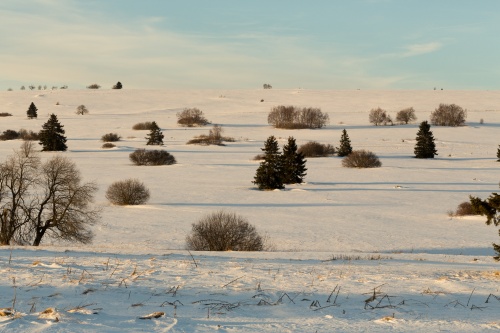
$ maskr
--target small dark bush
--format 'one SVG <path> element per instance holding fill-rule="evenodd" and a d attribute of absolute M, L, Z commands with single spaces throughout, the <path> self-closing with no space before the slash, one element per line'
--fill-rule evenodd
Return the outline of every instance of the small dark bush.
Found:
<path fill-rule="evenodd" d="M 205 216 L 196 223 L 192 225 L 192 234 L 186 237 L 187 248 L 196 251 L 260 251 L 264 250 L 264 241 L 254 226 L 250 225 L 248 221 L 243 217 L 239 216 L 234 213 L 227 213 L 223 211 L 219 211 Z"/>
<path fill-rule="evenodd" d="M 106 198 L 112 203 L 116 205 L 138 205 L 146 203 L 149 199 L 150 193 L 146 186 L 143 183 L 136 179 L 127 179 L 127 180 L 115 182 L 109 186 L 106 192 Z"/>
<path fill-rule="evenodd" d="M 373 153 L 369 151 L 363 150 L 356 150 L 347 156 L 343 158 L 342 163 L 342 167 L 357 168 L 370 168 L 381 167 L 381 163 L 377 156 Z"/>
<path fill-rule="evenodd" d="M 171 165 L 176 163 L 174 156 L 164 150 L 153 150 L 137 149 L 129 155 L 130 160 L 137 165 L 146 165 L 150 166 L 159 165 Z"/>
<path fill-rule="evenodd" d="M 4 112 L 2 113 L 0 113 L 0 117 L 3 117 L 12 116 L 12 114 Z"/>
<path fill-rule="evenodd" d="M 462 126 L 465 124 L 465 120 L 467 116 L 467 111 L 461 107 L 455 104 L 440 104 L 438 108 L 431 113 L 430 120 L 432 125 L 443 126 L 451 126 L 453 127 L 458 126 Z"/>
<path fill-rule="evenodd" d="M 106 142 L 113 142 L 120 141 L 121 137 L 116 133 L 109 133 L 107 134 L 106 134 L 101 137 L 101 141 Z"/>
<path fill-rule="evenodd" d="M 324 113 L 323 114 L 319 108 L 300 108 L 292 106 L 287 106 L 282 105 L 273 107 L 268 116 L 268 123 L 276 128 L 293 129 L 301 129 L 308 128 L 312 129 L 321 128 L 328 124 L 329 120 L 328 114 Z"/>
<path fill-rule="evenodd" d="M 22 140 L 29 141 L 37 141 L 40 139 L 39 134 L 39 132 L 34 132 L 30 130 L 21 129 L 19 132 L 20 137 Z"/>
<path fill-rule="evenodd" d="M 204 126 L 210 123 L 204 116 L 202 111 L 197 108 L 186 108 L 181 112 L 177 113 L 178 120 L 177 123 L 182 126 L 192 127 L 195 126 Z"/>
<path fill-rule="evenodd" d="M 7 129 L 1 134 L 0 135 L 0 140 L 4 141 L 9 140 L 14 140 L 19 138 L 20 136 L 19 132 L 13 130 Z"/>
<path fill-rule="evenodd" d="M 259 154 L 255 156 L 254 156 L 253 160 L 257 161 L 264 160 L 265 154 Z"/>
<path fill-rule="evenodd" d="M 112 143 L 108 142 L 104 143 L 102 146 L 102 148 L 107 149 L 113 148 L 117 146 L 116 145 Z"/>
<path fill-rule="evenodd" d="M 134 130 L 150 130 L 154 128 L 153 122 L 143 122 L 135 124 L 132 128 Z"/>
<path fill-rule="evenodd" d="M 455 212 L 450 211 L 448 214 L 451 216 L 463 216 L 480 215 L 480 214 L 472 205 L 470 201 L 466 201 L 459 204 Z"/>
<path fill-rule="evenodd" d="M 335 154 L 335 149 L 332 145 L 328 144 L 322 144 L 315 141 L 311 141 L 301 145 L 298 149 L 298 153 L 300 153 L 304 155 L 304 157 L 326 157 Z"/>
<path fill-rule="evenodd" d="M 122 83 L 118 81 L 115 85 L 113 85 L 112 89 L 121 89 L 123 88 Z"/>
<path fill-rule="evenodd" d="M 86 87 L 88 89 L 99 89 L 102 87 L 98 84 L 94 83 L 95 84 L 92 84 Z M 63 87 L 60 88 L 63 89 Z"/>

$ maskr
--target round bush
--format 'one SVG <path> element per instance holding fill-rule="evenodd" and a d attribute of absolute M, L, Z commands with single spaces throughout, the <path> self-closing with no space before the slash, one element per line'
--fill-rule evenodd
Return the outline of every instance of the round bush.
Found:
<path fill-rule="evenodd" d="M 205 216 L 196 223 L 192 225 L 192 234 L 186 237 L 187 248 L 196 251 L 261 251 L 265 248 L 263 239 L 259 234 L 254 226 L 250 225 L 246 219 L 233 213 L 229 213 L 222 211 L 218 211 Z"/>
<path fill-rule="evenodd" d="M 432 125 L 443 126 L 451 126 L 453 127 L 458 126 L 462 126 L 465 124 L 465 120 L 467 116 L 467 111 L 461 107 L 455 104 L 440 104 L 439 107 L 432 112 L 430 118 Z"/>
<path fill-rule="evenodd" d="M 0 140 L 14 140 L 19 138 L 20 136 L 20 134 L 18 132 L 13 130 L 7 129 L 0 135 Z"/>
<path fill-rule="evenodd" d="M 109 133 L 107 134 L 106 134 L 101 137 L 101 141 L 106 142 L 115 142 L 120 140 L 122 138 L 116 133 Z"/>
<path fill-rule="evenodd" d="M 119 181 L 115 182 L 109 186 L 106 192 L 106 198 L 112 203 L 116 205 L 138 205 L 146 203 L 149 199 L 150 195 L 149 191 L 143 183 L 136 179 L 126 179 L 128 180 Z"/>
<path fill-rule="evenodd" d="M 150 130 L 155 128 L 153 124 L 153 122 L 141 122 L 136 124 L 131 128 L 134 130 Z"/>
<path fill-rule="evenodd" d="M 374 153 L 364 150 L 356 150 L 347 156 L 343 158 L 342 163 L 342 167 L 357 168 L 370 168 L 381 167 L 382 164 Z"/>
<path fill-rule="evenodd" d="M 104 143 L 102 146 L 102 148 L 107 149 L 116 147 L 117 146 L 112 143 L 108 142 Z"/>
<path fill-rule="evenodd" d="M 299 147 L 298 152 L 303 154 L 305 158 L 306 157 L 324 157 L 332 155 L 335 153 L 335 148 L 332 146 L 328 144 L 322 144 L 315 141 L 311 141 L 304 144 Z"/>
<path fill-rule="evenodd" d="M 177 123 L 182 126 L 192 127 L 195 126 L 204 126 L 210 123 L 204 116 L 202 111 L 197 108 L 186 108 L 181 112 L 177 113 L 178 120 Z"/>
<path fill-rule="evenodd" d="M 138 149 L 129 155 L 130 160 L 137 165 L 171 165 L 176 163 L 174 156 L 164 150 L 152 150 Z"/>
<path fill-rule="evenodd" d="M 452 214 L 450 215 L 457 216 L 462 216 L 479 215 L 479 212 L 475 210 L 470 201 L 466 201 L 464 202 L 463 202 L 458 205 L 456 210 L 454 214 Z"/>

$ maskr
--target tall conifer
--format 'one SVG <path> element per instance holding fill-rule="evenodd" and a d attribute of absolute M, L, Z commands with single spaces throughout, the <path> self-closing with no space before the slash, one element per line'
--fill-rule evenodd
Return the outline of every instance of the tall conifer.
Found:
<path fill-rule="evenodd" d="M 343 129 L 343 130 L 340 141 L 340 146 L 337 153 L 339 157 L 344 157 L 352 153 L 352 148 L 349 137 L 345 129 Z"/>
<path fill-rule="evenodd" d="M 43 125 L 42 129 L 39 134 L 40 141 L 39 144 L 43 146 L 42 151 L 67 151 L 65 132 L 63 128 L 64 126 L 59 123 L 56 114 L 51 114 L 48 121 Z"/>
<path fill-rule="evenodd" d="M 27 115 L 29 119 L 37 118 L 37 112 L 38 110 L 34 103 L 32 102 L 30 105 L 28 110 L 27 111 Z"/>
<path fill-rule="evenodd" d="M 307 168 L 305 167 L 306 161 L 305 156 L 301 153 L 297 152 L 297 147 L 295 139 L 292 137 L 288 137 L 288 142 L 283 148 L 282 160 L 283 168 L 283 184 L 289 184 L 302 183 L 304 178 L 306 174 Z"/>
<path fill-rule="evenodd" d="M 415 157 L 418 158 L 434 158 L 435 155 L 438 155 L 435 146 L 433 134 L 430 130 L 430 126 L 427 121 L 423 121 L 420 125 L 417 134 L 416 141 L 417 141 L 414 149 Z"/>
<path fill-rule="evenodd" d="M 264 152 L 264 160 L 260 164 L 256 172 L 253 183 L 257 185 L 260 190 L 267 190 L 280 189 L 284 188 L 282 174 L 283 170 L 281 153 L 279 151 L 279 147 L 276 139 L 274 136 L 270 136 L 266 141 L 264 147 L 260 149 Z"/>
<path fill-rule="evenodd" d="M 147 136 L 146 139 L 148 139 L 147 144 L 148 145 L 163 145 L 163 140 L 164 136 L 156 122 L 154 121 L 153 120 L 150 132 Z"/>

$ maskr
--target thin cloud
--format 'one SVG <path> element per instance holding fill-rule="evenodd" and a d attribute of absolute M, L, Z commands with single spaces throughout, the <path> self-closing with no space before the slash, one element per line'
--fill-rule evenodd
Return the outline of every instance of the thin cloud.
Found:
<path fill-rule="evenodd" d="M 443 46 L 442 43 L 438 42 L 429 42 L 431 43 L 418 44 L 414 44 L 407 46 L 405 51 L 400 55 L 403 57 L 411 57 L 420 55 L 434 52 L 438 50 Z"/>

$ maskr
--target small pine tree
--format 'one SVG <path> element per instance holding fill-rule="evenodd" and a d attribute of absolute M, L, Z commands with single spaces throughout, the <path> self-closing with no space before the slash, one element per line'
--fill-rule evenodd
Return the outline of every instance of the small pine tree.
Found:
<path fill-rule="evenodd" d="M 151 125 L 150 133 L 147 135 L 146 139 L 148 139 L 147 144 L 148 145 L 163 145 L 163 140 L 164 136 L 161 130 L 158 126 L 154 120 Z"/>
<path fill-rule="evenodd" d="M 430 130 L 430 126 L 427 121 L 423 121 L 420 125 L 417 134 L 416 141 L 417 141 L 414 149 L 415 157 L 418 158 L 434 158 L 435 155 L 438 155 L 435 146 L 433 134 Z"/>
<path fill-rule="evenodd" d="M 29 119 L 37 118 L 37 112 L 38 110 L 34 103 L 32 102 L 30 105 L 28 110 L 27 111 L 27 115 Z"/>
<path fill-rule="evenodd" d="M 343 129 L 343 130 L 340 141 L 340 146 L 338 149 L 337 153 L 339 157 L 344 157 L 348 155 L 353 151 L 349 137 L 345 129 Z"/>
<path fill-rule="evenodd" d="M 264 152 L 264 158 L 256 171 L 253 183 L 257 185 L 260 190 L 265 190 L 282 189 L 284 188 L 282 176 L 282 158 L 276 138 L 274 136 L 270 136 L 266 141 L 264 147 L 260 149 Z"/>
<path fill-rule="evenodd" d="M 51 114 L 48 121 L 43 125 L 42 129 L 39 134 L 39 138 L 40 140 L 39 144 L 43 146 L 42 151 L 67 151 L 65 132 L 63 128 L 64 126 L 59 123 L 56 114 Z"/>
<path fill-rule="evenodd" d="M 302 183 L 304 178 L 306 174 L 307 168 L 305 167 L 306 161 L 305 156 L 301 153 L 297 152 L 297 147 L 295 139 L 292 137 L 288 137 L 288 142 L 283 148 L 282 160 L 283 168 L 283 184 L 289 184 Z"/>

